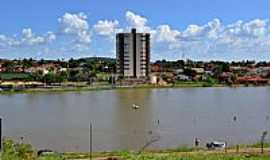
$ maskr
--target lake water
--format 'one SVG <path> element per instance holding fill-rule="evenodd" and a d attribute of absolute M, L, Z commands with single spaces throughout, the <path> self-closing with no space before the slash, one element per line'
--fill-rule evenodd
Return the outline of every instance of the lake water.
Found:
<path fill-rule="evenodd" d="M 20 137 L 24 137 L 23 142 L 32 144 L 39 149 L 50 148 L 59 151 L 89 151 L 89 127 L 90 121 L 93 125 L 93 145 L 94 151 L 107 151 L 129 149 L 138 150 L 148 142 L 154 139 L 158 140 L 149 147 L 151 149 L 174 148 L 182 145 L 193 145 L 195 137 L 199 138 L 203 146 L 207 142 L 214 140 L 226 141 L 230 144 L 243 143 L 253 143 L 259 141 L 262 131 L 270 131 L 270 88 L 266 87 L 250 88 L 213 88 L 159 89 L 128 89 L 122 90 L 79 92 L 27 94 L 0 95 L 0 114 L 3 118 L 3 127 L 4 135 L 19 141 Z M 138 110 L 131 109 L 133 104 L 141 106 Z"/>

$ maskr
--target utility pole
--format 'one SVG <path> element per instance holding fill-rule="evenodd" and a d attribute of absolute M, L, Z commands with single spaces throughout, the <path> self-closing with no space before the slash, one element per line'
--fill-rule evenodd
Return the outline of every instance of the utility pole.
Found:
<path fill-rule="evenodd" d="M 93 136 L 92 132 L 93 128 L 92 127 L 92 123 L 90 123 L 90 160 L 92 160 L 92 154 L 93 150 L 92 145 L 92 136 Z"/>
<path fill-rule="evenodd" d="M 264 145 L 265 137 L 266 137 L 268 133 L 269 132 L 265 131 L 262 133 L 261 140 L 261 152 L 263 155 L 264 151 Z"/>

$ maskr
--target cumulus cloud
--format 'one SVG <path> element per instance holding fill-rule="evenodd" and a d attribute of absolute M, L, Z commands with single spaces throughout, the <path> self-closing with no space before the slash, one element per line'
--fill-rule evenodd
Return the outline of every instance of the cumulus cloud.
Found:
<path fill-rule="evenodd" d="M 88 17 L 83 13 L 73 14 L 69 13 L 65 13 L 62 17 L 58 19 L 58 21 L 60 25 L 61 32 L 65 34 L 68 34 L 77 36 L 79 42 L 84 43 L 90 43 L 91 41 L 91 34 L 89 30 L 89 25 L 87 21 Z"/>
<path fill-rule="evenodd" d="M 152 42 L 154 46 L 157 44 L 163 44 L 163 46 L 166 45 L 169 49 L 173 49 L 178 48 L 180 47 L 179 38 L 181 34 L 180 32 L 176 30 L 172 30 L 170 26 L 168 25 L 161 25 L 157 27 L 156 30 L 152 31 Z"/>
<path fill-rule="evenodd" d="M 130 24 L 132 27 L 139 28 L 143 28 L 147 22 L 147 19 L 130 11 L 127 11 L 126 14 L 126 19 Z"/>
<path fill-rule="evenodd" d="M 177 42 L 178 37 L 180 36 L 180 32 L 176 30 L 171 30 L 170 26 L 168 25 L 160 25 L 162 26 L 158 26 L 156 34 L 156 38 L 155 36 L 157 42 Z"/>
<path fill-rule="evenodd" d="M 125 17 L 126 15 L 126 20 L 128 23 L 129 24 L 128 29 L 130 30 L 131 28 L 135 28 L 140 32 L 152 32 L 150 27 L 146 25 L 148 20 L 144 17 L 137 14 L 131 11 L 127 11 Z"/>
<path fill-rule="evenodd" d="M 192 24 L 188 25 L 183 29 L 172 28 L 169 24 L 162 24 L 155 26 L 149 26 L 148 21 L 151 21 L 144 16 L 128 10 L 123 16 L 127 23 L 120 24 L 118 20 L 100 20 L 92 25 L 89 24 L 87 15 L 83 13 L 66 13 L 58 19 L 60 31 L 56 32 L 46 32 L 43 34 L 34 33 L 31 28 L 25 28 L 16 36 L 8 36 L 0 33 L 0 49 L 10 49 L 18 47 L 47 45 L 52 42 L 60 44 L 59 48 L 67 48 L 63 51 L 55 47 L 54 50 L 61 52 L 68 52 L 67 49 L 70 48 L 72 53 L 78 51 L 78 54 L 82 54 L 84 51 L 84 55 L 90 51 L 96 52 L 99 48 L 99 53 L 104 52 L 111 52 L 111 50 L 115 50 L 115 43 L 111 43 L 114 38 L 116 33 L 121 32 L 129 32 L 131 28 L 136 28 L 138 32 L 146 32 L 151 33 L 152 53 L 158 53 L 158 55 L 153 55 L 152 57 L 170 56 L 170 54 L 185 53 L 186 55 L 191 54 L 201 57 L 208 55 L 210 58 L 212 54 L 225 56 L 227 54 L 235 55 L 242 54 L 270 53 L 270 28 L 268 19 L 256 19 L 248 21 L 244 21 L 240 20 L 230 24 L 225 24 L 219 19 L 214 19 L 204 24 Z"/>
<path fill-rule="evenodd" d="M 78 42 L 88 44 L 91 42 L 91 33 L 88 31 L 81 31 L 83 32 L 78 32 Z"/>
<path fill-rule="evenodd" d="M 112 21 L 108 20 L 101 20 L 97 22 L 98 23 L 94 25 L 94 29 L 97 34 L 102 36 L 106 36 L 112 38 L 114 37 L 115 33 L 123 31 L 121 30 L 123 29 L 118 28 L 119 22 L 116 20 Z"/>
<path fill-rule="evenodd" d="M 42 44 L 45 43 L 46 39 L 45 38 L 40 36 L 36 36 L 33 34 L 31 29 L 29 28 L 25 29 L 22 30 L 22 35 L 21 44 L 34 45 Z"/>
<path fill-rule="evenodd" d="M 87 20 L 87 16 L 83 13 L 74 14 L 68 13 L 66 13 L 62 16 L 64 17 L 59 18 L 58 21 L 60 24 L 61 29 L 64 33 L 68 33 L 77 34 L 79 32 L 84 31 L 89 29 L 89 26 Z"/>
<path fill-rule="evenodd" d="M 244 22 L 240 20 L 232 24 L 230 24 L 224 27 L 218 33 L 218 38 L 214 41 L 216 52 L 222 52 L 241 53 L 245 53 L 256 52 L 264 50 L 267 48 L 269 49 L 269 43 L 270 37 L 269 33 L 268 20 L 264 20 L 256 19 L 255 20 Z"/>
<path fill-rule="evenodd" d="M 51 42 L 56 40 L 56 36 L 53 32 L 49 31 L 50 32 L 47 32 L 46 36 L 46 40 L 47 42 Z"/>
<path fill-rule="evenodd" d="M 37 35 L 33 33 L 31 28 L 27 28 L 23 29 L 20 35 L 21 36 L 12 36 L 0 35 L 0 47 L 6 49 L 14 47 L 14 48 L 21 47 L 25 47 L 39 45 L 44 45 L 53 42 L 55 39 L 56 41 L 56 35 L 52 32 L 50 32 L 50 31 L 43 35 L 37 36 Z"/>
<path fill-rule="evenodd" d="M 0 47 L 3 49 L 8 48 L 19 45 L 20 43 L 20 42 L 11 37 L 5 36 L 7 35 L 0 35 Z"/>
<path fill-rule="evenodd" d="M 255 20 L 248 22 L 243 25 L 243 31 L 248 35 L 256 37 L 260 37 L 266 35 L 268 31 L 267 26 L 268 20 L 264 20 L 256 19 Z"/>

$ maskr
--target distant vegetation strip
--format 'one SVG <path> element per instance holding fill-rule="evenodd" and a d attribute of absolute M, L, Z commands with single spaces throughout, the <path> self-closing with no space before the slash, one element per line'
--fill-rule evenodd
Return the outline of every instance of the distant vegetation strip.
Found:
<path fill-rule="evenodd" d="M 32 75 L 27 73 L 0 73 L 0 79 L 3 81 L 18 80 L 34 80 L 34 79 Z"/>
<path fill-rule="evenodd" d="M 4 90 L 0 91 L 0 94 L 11 94 L 32 93 L 36 93 L 57 92 L 61 93 L 62 92 L 78 92 L 89 91 L 108 90 L 113 90 L 132 89 L 158 89 L 180 88 L 207 87 L 224 87 L 227 85 L 219 84 L 212 84 L 201 82 L 185 82 L 181 83 L 178 83 L 178 84 L 162 86 L 149 84 L 132 85 L 128 86 L 113 86 L 109 84 L 101 85 L 85 86 L 61 87 L 53 87 L 53 86 L 46 88 L 33 88 L 23 89 L 19 89 L 13 88 L 15 89 Z"/>

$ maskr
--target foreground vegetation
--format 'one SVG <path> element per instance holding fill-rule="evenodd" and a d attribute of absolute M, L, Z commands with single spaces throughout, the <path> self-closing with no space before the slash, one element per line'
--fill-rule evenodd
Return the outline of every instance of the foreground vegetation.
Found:
<path fill-rule="evenodd" d="M 213 151 L 209 151 L 201 149 L 190 148 L 186 147 L 180 147 L 176 149 L 171 150 L 146 152 L 140 153 L 128 151 L 111 152 L 95 153 L 93 155 L 93 160 L 105 160 L 109 159 L 124 160 L 270 160 L 270 151 L 267 147 L 264 154 L 260 154 L 260 149 L 258 149 L 259 145 L 255 144 L 253 145 L 241 145 L 244 147 L 254 146 L 256 148 L 243 148 L 240 152 L 236 152 L 233 148 L 229 149 L 226 154 L 223 150 Z M 5 139 L 3 143 L 3 149 L 0 153 L 0 160 L 90 160 L 89 153 L 66 153 L 62 154 L 56 153 L 40 156 L 37 155 L 37 151 L 32 148 L 31 145 L 25 144 L 15 143 L 9 139 Z M 266 147 L 270 146 L 267 143 Z"/>
<path fill-rule="evenodd" d="M 59 154 L 53 154 L 45 156 L 39 156 L 38 158 L 37 152 L 33 149 L 31 145 L 27 144 L 14 143 L 12 140 L 8 139 L 4 139 L 3 144 L 3 148 L 1 153 L 0 154 L 0 160 L 64 160 L 64 157 Z"/>
<path fill-rule="evenodd" d="M 128 154 L 121 159 L 130 160 L 269 160 L 270 158 L 270 156 L 266 155 L 221 155 L 219 154 L 211 155 L 200 153 L 202 154 L 190 155 L 179 155 L 175 154 L 163 155 L 150 154 L 136 155 Z"/>

